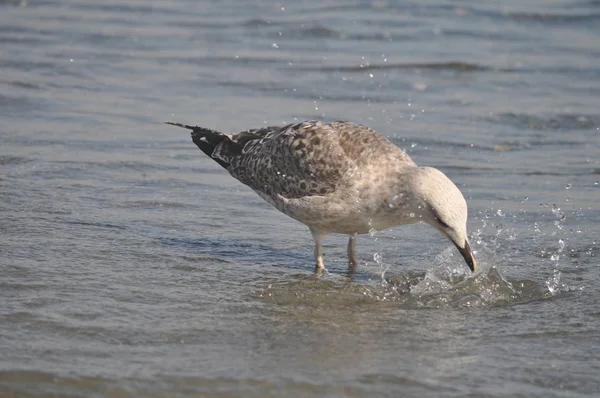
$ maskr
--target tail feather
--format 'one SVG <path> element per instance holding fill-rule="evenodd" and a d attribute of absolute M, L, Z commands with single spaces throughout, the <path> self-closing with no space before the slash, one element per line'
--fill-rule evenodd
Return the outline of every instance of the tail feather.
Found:
<path fill-rule="evenodd" d="M 193 141 L 206 155 L 210 157 L 220 165 L 226 169 L 231 165 L 222 159 L 213 156 L 216 147 L 224 141 L 229 139 L 227 135 L 214 130 L 198 126 L 194 126 L 171 122 L 164 122 L 167 124 L 172 125 L 190 130 L 192 130 L 191 135 Z"/>
<path fill-rule="evenodd" d="M 185 125 L 180 123 L 170 122 L 165 122 L 163 123 L 167 124 L 183 128 L 191 130 L 193 130 L 198 126 Z"/>

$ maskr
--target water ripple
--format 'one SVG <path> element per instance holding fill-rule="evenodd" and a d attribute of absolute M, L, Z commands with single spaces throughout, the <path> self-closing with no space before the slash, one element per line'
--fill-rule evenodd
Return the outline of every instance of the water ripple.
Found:
<path fill-rule="evenodd" d="M 318 70 L 326 72 L 336 71 L 339 72 L 356 73 L 380 70 L 397 70 L 416 69 L 438 71 L 442 71 L 446 70 L 458 72 L 473 72 L 494 70 L 494 69 L 484 65 L 477 64 L 460 61 L 448 61 L 446 62 L 412 63 L 394 63 L 372 64 L 353 66 L 329 66 L 319 67 Z"/>
<path fill-rule="evenodd" d="M 522 129 L 546 131 L 571 130 L 577 129 L 586 130 L 597 129 L 600 125 L 600 116 L 596 115 L 570 114 L 559 114 L 546 117 L 524 114 L 508 113 L 501 114 L 486 118 L 484 120 L 494 123 L 509 125 L 516 128 Z"/>

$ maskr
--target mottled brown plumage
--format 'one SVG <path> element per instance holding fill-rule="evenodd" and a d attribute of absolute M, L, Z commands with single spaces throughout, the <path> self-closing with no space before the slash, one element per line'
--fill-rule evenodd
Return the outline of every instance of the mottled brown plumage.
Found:
<path fill-rule="evenodd" d="M 323 270 L 321 243 L 323 237 L 330 232 L 349 234 L 348 250 L 349 262 L 352 267 L 356 266 L 355 234 L 421 221 L 429 223 L 454 242 L 473 270 L 475 264 L 466 239 L 466 202 L 456 187 L 443 173 L 433 168 L 419 168 L 403 150 L 369 128 L 361 125 L 342 121 L 327 123 L 316 121 L 307 121 L 280 127 L 266 127 L 229 135 L 201 127 L 168 123 L 192 130 L 192 139 L 201 150 L 229 171 L 232 176 L 250 187 L 279 210 L 309 227 L 315 240 L 315 257 L 317 270 Z"/>

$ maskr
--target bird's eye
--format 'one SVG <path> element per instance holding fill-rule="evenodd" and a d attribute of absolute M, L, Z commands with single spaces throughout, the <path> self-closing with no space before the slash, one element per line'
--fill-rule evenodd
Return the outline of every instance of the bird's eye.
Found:
<path fill-rule="evenodd" d="M 443 221 L 436 210 L 432 208 L 433 216 L 434 214 L 435 218 L 441 226 L 445 229 L 450 229 L 450 226 Z"/>
<path fill-rule="evenodd" d="M 441 218 L 437 217 L 437 219 L 440 225 L 445 228 L 450 228 L 450 226 L 444 222 Z"/>

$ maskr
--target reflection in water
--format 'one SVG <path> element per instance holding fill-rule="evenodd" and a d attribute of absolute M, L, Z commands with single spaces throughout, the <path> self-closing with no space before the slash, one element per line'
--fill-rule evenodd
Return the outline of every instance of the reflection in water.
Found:
<path fill-rule="evenodd" d="M 268 334 L 269 347 L 260 349 L 262 360 L 275 361 L 282 355 L 293 357 L 295 366 L 308 374 L 326 372 L 335 374 L 351 368 L 357 377 L 366 380 L 399 383 L 403 385 L 416 385 L 423 388 L 439 379 L 459 377 L 467 372 L 468 366 L 477 360 L 477 351 L 471 348 L 475 343 L 470 336 L 470 316 L 468 312 L 452 310 L 443 311 L 426 309 L 431 300 L 426 294 L 417 294 L 401 289 L 395 283 L 383 281 L 349 281 L 343 277 L 319 278 L 297 276 L 293 282 L 286 280 L 273 280 L 265 289 L 255 292 L 256 296 L 271 304 L 265 311 L 265 318 L 257 326 L 260 332 Z"/>

